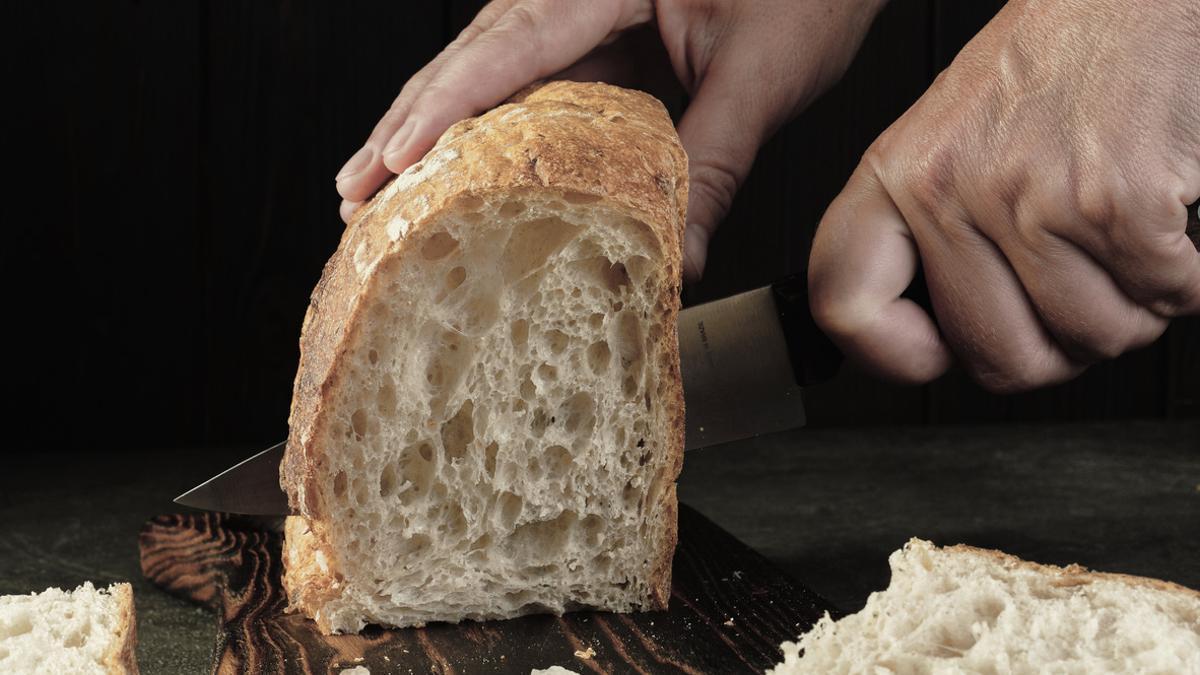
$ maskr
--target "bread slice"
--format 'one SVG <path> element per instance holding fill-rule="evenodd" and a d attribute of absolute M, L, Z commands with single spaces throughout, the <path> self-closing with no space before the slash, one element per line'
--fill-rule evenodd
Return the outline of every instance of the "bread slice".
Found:
<path fill-rule="evenodd" d="M 87 581 L 73 592 L 52 588 L 38 594 L 0 596 L 0 672 L 13 674 L 56 673 L 123 675 L 136 674 L 138 670 L 135 653 L 136 623 L 132 589 L 129 583 L 114 584 L 100 591 Z"/>
<path fill-rule="evenodd" d="M 834 623 L 828 614 L 797 642 L 782 645 L 786 660 L 768 673 L 776 675 L 874 673 L 893 675 L 940 673 L 1031 675 L 1042 673 L 1200 673 L 1200 593 L 1159 580 L 1116 574 L 1094 573 L 1076 565 L 1064 568 L 1030 563 L 1004 553 L 965 546 L 941 548 L 915 538 L 890 556 L 891 582 L 885 591 L 871 594 L 863 610 Z"/>
<path fill-rule="evenodd" d="M 675 481 L 683 460 L 683 409 L 676 331 L 687 180 L 686 159 L 665 108 L 649 95 L 600 84 L 553 82 L 524 92 L 508 104 L 452 126 L 423 160 L 396 178 L 355 214 L 314 292 L 304 325 L 281 482 L 299 515 L 287 521 L 284 584 L 292 607 L 314 618 L 323 632 L 356 632 L 368 623 L 401 626 L 591 608 L 619 611 L 661 608 L 667 604 L 677 513 Z"/>

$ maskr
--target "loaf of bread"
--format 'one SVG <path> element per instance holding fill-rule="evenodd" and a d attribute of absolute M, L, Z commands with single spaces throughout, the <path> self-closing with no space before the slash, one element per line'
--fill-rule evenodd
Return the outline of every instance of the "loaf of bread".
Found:
<path fill-rule="evenodd" d="M 132 589 L 128 583 L 114 584 L 105 590 L 97 590 L 89 581 L 72 592 L 53 588 L 40 593 L 0 597 L 0 673 L 16 675 L 54 673 L 68 673 L 84 675 L 135 675 L 138 671 L 135 652 L 136 638 L 136 623 Z"/>
<path fill-rule="evenodd" d="M 786 660 L 769 673 L 776 675 L 884 673 L 894 675 L 941 673 L 1031 675 L 1046 673 L 1087 675 L 1094 673 L 1200 673 L 1200 593 L 1171 583 L 1126 575 L 1094 573 L 1075 565 L 1064 568 L 1030 563 L 1003 553 L 964 546 L 941 548 L 915 538 L 889 558 L 893 577 L 887 590 L 871 594 L 863 610 L 835 622 L 827 615 L 797 642 L 782 645 Z"/>
<path fill-rule="evenodd" d="M 619 611 L 663 608 L 668 601 L 677 516 L 675 482 L 683 458 L 683 407 L 676 332 L 687 181 L 686 158 L 664 106 L 648 95 L 601 84 L 554 82 L 525 91 L 507 104 L 452 126 L 424 159 L 394 179 L 356 213 L 314 292 L 304 325 L 281 482 L 297 515 L 286 522 L 284 583 L 291 607 L 313 618 L 324 632 L 354 632 L 369 623 L 399 626 L 591 608 Z"/>

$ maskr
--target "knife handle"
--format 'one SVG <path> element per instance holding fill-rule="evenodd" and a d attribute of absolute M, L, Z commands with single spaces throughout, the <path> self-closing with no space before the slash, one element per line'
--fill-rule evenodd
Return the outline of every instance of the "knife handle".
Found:
<path fill-rule="evenodd" d="M 804 275 L 797 274 L 788 276 L 770 285 L 785 338 L 796 382 L 802 387 L 826 381 L 836 374 L 844 358 L 841 352 L 817 326 L 813 320 L 808 301 L 806 281 Z M 914 280 L 901 296 L 914 301 L 929 313 L 931 317 L 935 317 L 922 270 L 919 266 Z M 1186 234 L 1200 251 L 1200 200 L 1187 208 Z"/>
<path fill-rule="evenodd" d="M 797 385 L 806 386 L 826 381 L 836 374 L 843 360 L 843 354 L 816 325 L 809 307 L 806 280 L 803 274 L 793 274 L 771 284 L 771 289 L 779 319 L 783 331 L 794 375 Z"/>
<path fill-rule="evenodd" d="M 1186 231 L 1187 235 L 1191 240 L 1197 249 L 1200 250 L 1200 199 L 1188 207 L 1188 215 Z"/>

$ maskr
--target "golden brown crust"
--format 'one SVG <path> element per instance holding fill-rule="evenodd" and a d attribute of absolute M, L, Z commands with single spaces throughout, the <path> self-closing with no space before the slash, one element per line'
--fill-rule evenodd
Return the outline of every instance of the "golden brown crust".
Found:
<path fill-rule="evenodd" d="M 1054 585 L 1062 587 L 1080 586 L 1099 581 L 1108 581 L 1133 586 L 1137 586 L 1180 595 L 1200 601 L 1200 592 L 1174 583 L 1152 578 L 1124 574 L 1092 571 L 1078 564 L 1072 564 L 1064 567 L 1027 561 L 999 550 L 977 548 L 967 545 L 960 544 L 942 548 L 945 553 L 973 555 L 989 559 L 1007 569 L 1020 569 L 1056 578 Z"/>
<path fill-rule="evenodd" d="M 112 675 L 135 675 L 139 672 L 136 657 L 136 612 L 131 584 L 126 583 L 112 585 L 109 592 L 117 599 L 119 617 L 117 630 L 112 647 L 102 661 L 105 670 Z"/>
<path fill-rule="evenodd" d="M 337 559 L 325 544 L 320 470 L 325 449 L 320 447 L 328 397 L 341 377 L 341 356 L 354 340 L 358 316 L 376 265 L 405 251 L 427 225 L 460 199 L 484 199 L 490 194 L 524 189 L 555 190 L 600 196 L 649 226 L 665 255 L 663 274 L 672 281 L 659 302 L 669 318 L 662 339 L 665 349 L 660 367 L 665 369 L 664 409 L 673 411 L 671 444 L 656 480 L 671 484 L 658 495 L 665 533 L 659 559 L 652 564 L 656 600 L 664 607 L 670 590 L 670 566 L 676 538 L 675 480 L 683 461 L 683 401 L 674 318 L 679 310 L 678 286 L 682 268 L 681 245 L 687 202 L 687 158 L 662 103 L 646 94 L 597 83 L 551 82 L 521 91 L 510 103 L 451 126 L 424 159 L 393 180 L 355 214 L 313 292 L 300 339 L 301 356 L 289 419 L 290 435 L 281 468 L 281 483 L 294 510 L 305 519 L 303 543 L 289 551 L 284 580 L 292 605 L 312 617 L 338 590 L 330 584 L 317 582 L 319 576 L 337 576 Z M 323 553 L 326 571 L 313 572 L 316 553 Z"/>

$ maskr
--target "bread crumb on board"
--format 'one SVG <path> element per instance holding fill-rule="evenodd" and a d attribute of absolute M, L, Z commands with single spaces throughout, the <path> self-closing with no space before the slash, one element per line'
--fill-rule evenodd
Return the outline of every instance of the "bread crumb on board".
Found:
<path fill-rule="evenodd" d="M 580 674 L 557 665 L 552 665 L 545 669 L 532 669 L 529 675 L 578 675 Z"/>
<path fill-rule="evenodd" d="M 590 646 L 583 650 L 576 650 L 573 655 L 578 658 L 585 659 L 590 659 L 596 655 L 595 650 Z"/>
<path fill-rule="evenodd" d="M 370 675 L 370 670 L 363 666 L 354 666 L 356 667 L 341 670 L 339 675 Z"/>

